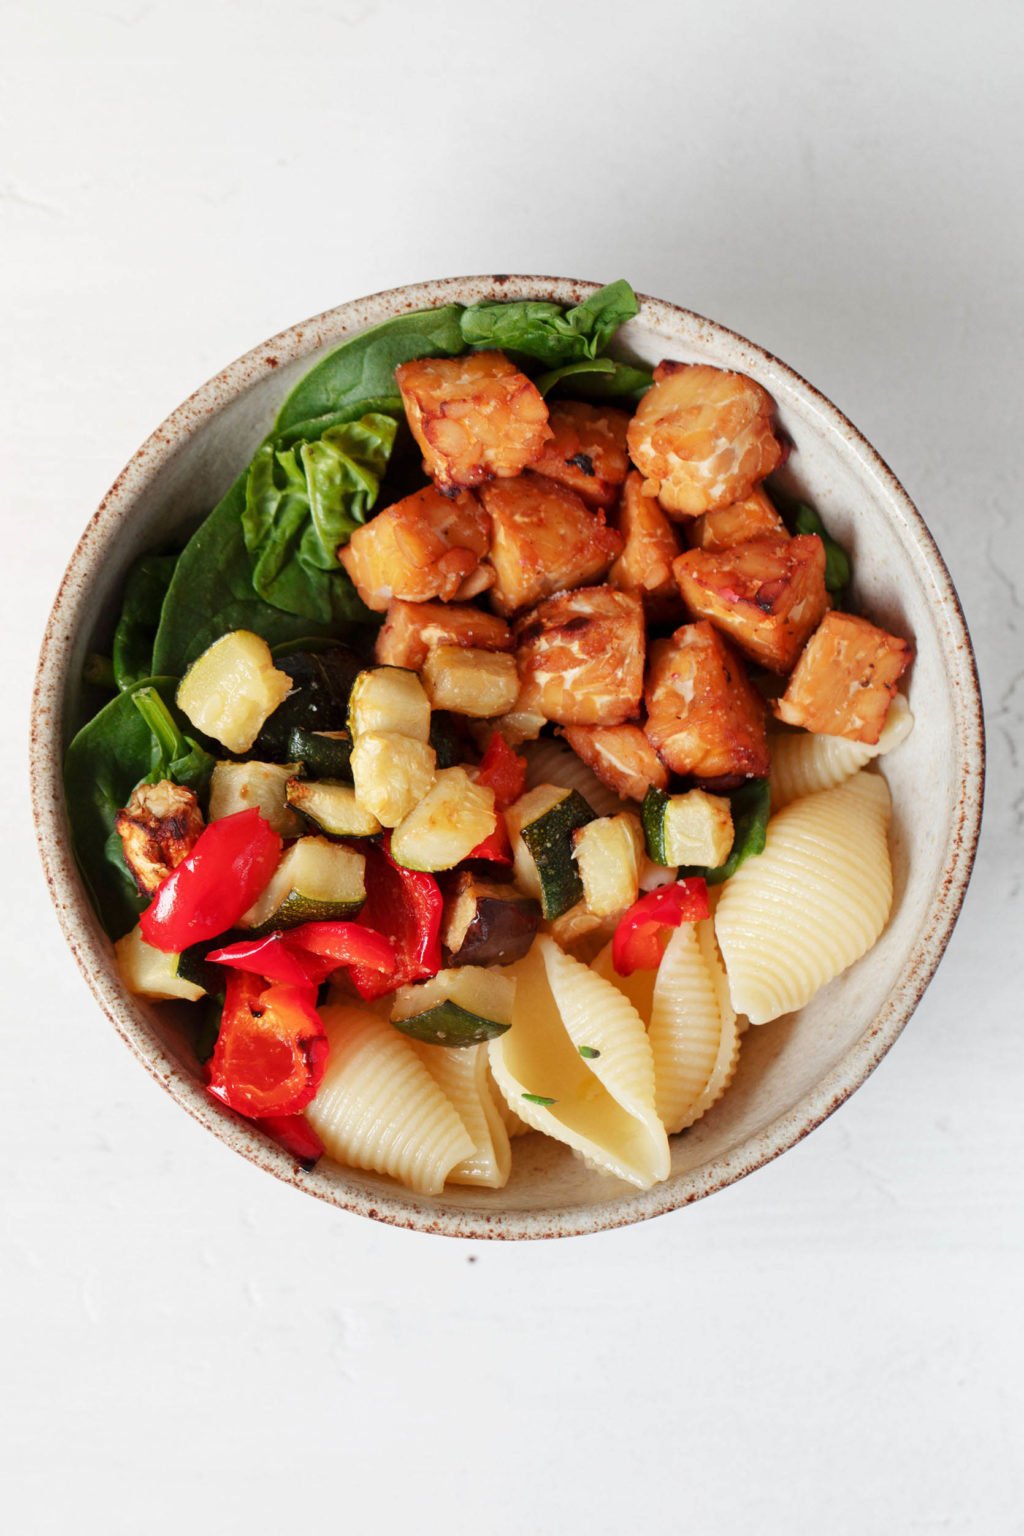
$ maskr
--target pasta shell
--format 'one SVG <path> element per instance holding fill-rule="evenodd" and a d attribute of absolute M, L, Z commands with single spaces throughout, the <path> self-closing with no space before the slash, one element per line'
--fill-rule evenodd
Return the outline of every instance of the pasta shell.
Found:
<path fill-rule="evenodd" d="M 805 732 L 780 733 L 770 738 L 770 780 L 772 810 L 779 810 L 796 799 L 837 786 L 862 768 L 875 757 L 893 750 L 911 733 L 914 722 L 908 703 L 901 693 L 893 698 L 878 744 L 872 745 L 838 736 Z"/>
<path fill-rule="evenodd" d="M 797 800 L 769 820 L 765 852 L 747 861 L 725 885 L 715 913 L 715 930 L 725 964 L 733 1006 L 754 1024 L 764 1023 L 804 1006 L 819 990 L 857 960 L 875 943 L 888 918 L 892 901 L 892 871 L 886 836 L 892 805 L 886 781 L 876 773 L 860 771 L 840 786 Z"/>
<path fill-rule="evenodd" d="M 390 1175 L 415 1192 L 438 1195 L 452 1169 L 476 1155 L 474 1143 L 454 1107 L 419 1060 L 409 1041 L 379 1016 L 360 1007 L 329 1004 L 320 1010 L 330 1046 L 327 1068 L 316 1098 L 305 1114 L 331 1158 L 348 1165 Z"/>
<path fill-rule="evenodd" d="M 511 1150 L 509 1138 L 490 1079 L 486 1044 L 457 1049 L 410 1040 L 415 1054 L 453 1106 L 474 1143 L 474 1154 L 453 1167 L 447 1176 L 448 1184 L 471 1185 L 500 1189 L 507 1183 L 511 1167 Z"/>

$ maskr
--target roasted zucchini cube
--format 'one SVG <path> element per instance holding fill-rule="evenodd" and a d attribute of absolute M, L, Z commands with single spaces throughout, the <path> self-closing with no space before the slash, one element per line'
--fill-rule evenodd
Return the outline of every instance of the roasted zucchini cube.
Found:
<path fill-rule="evenodd" d="M 655 789 L 649 791 L 642 808 L 642 818 L 648 854 L 654 863 L 664 867 L 701 866 L 714 869 L 725 863 L 731 851 L 734 839 L 732 808 L 729 800 L 697 788 L 680 795 L 667 795 Z"/>
<path fill-rule="evenodd" d="M 755 540 L 721 551 L 692 550 L 678 557 L 673 568 L 684 602 L 694 616 L 709 620 L 729 635 L 747 656 L 769 669 L 784 674 L 792 669 L 806 640 L 820 622 L 829 602 L 824 582 L 825 550 L 817 535 Z"/>
<path fill-rule="evenodd" d="M 489 521 L 475 497 L 467 492 L 448 498 L 431 485 L 378 512 L 369 523 L 355 530 L 346 546 L 340 548 L 337 555 L 365 604 L 374 611 L 385 612 L 393 598 L 422 602 L 437 599 L 448 601 L 464 595 L 465 584 L 478 570 L 489 545 Z"/>
<path fill-rule="evenodd" d="M 478 879 L 471 872 L 463 871 L 456 879 L 446 899 L 442 935 L 448 964 L 452 966 L 474 965 L 478 966 L 509 965 L 526 955 L 536 934 L 540 920 L 540 908 L 537 901 L 521 892 L 512 884 L 497 884 Z"/>
<path fill-rule="evenodd" d="M 547 405 L 534 384 L 499 351 L 483 351 L 456 358 L 424 359 L 401 364 L 394 371 L 410 428 L 423 453 L 425 471 L 443 488 L 475 486 L 493 477 L 513 477 L 539 457 L 550 434 Z"/>
<path fill-rule="evenodd" d="M 432 647 L 440 645 L 458 645 L 496 652 L 511 651 L 514 647 L 511 630 L 506 621 L 497 615 L 469 605 L 428 602 L 418 603 L 395 598 L 389 605 L 385 624 L 378 633 L 375 649 L 377 663 L 420 671 Z"/>
<path fill-rule="evenodd" d="M 573 833 L 573 851 L 582 882 L 586 907 L 596 915 L 603 917 L 623 912 L 637 900 L 640 870 L 644 852 L 644 837 L 639 816 L 625 811 L 615 816 L 598 818 Z"/>
<path fill-rule="evenodd" d="M 297 763 L 282 764 L 248 761 L 239 763 L 224 761 L 216 764 L 211 775 L 209 801 L 209 821 L 215 821 L 247 809 L 256 808 L 275 832 L 286 838 L 298 836 L 305 828 L 302 819 L 287 803 L 287 783 L 300 771 Z"/>
<path fill-rule="evenodd" d="M 703 514 L 690 524 L 687 531 L 692 547 L 712 551 L 724 550 L 756 539 L 787 536 L 787 530 L 781 517 L 762 487 L 758 487 L 747 497 L 728 506 Z"/>
<path fill-rule="evenodd" d="M 898 681 L 914 657 L 912 644 L 854 615 L 834 611 L 827 614 L 805 648 L 783 696 L 772 707 L 779 720 L 814 731 L 875 745 L 879 740 Z"/>
<path fill-rule="evenodd" d="M 637 596 L 607 587 L 583 587 L 543 601 L 516 626 L 517 660 L 524 696 L 549 720 L 572 725 L 616 725 L 638 714 L 643 686 L 645 630 L 642 604 Z"/>
<path fill-rule="evenodd" d="M 621 535 L 605 526 L 602 515 L 591 511 L 574 492 L 552 480 L 527 472 L 515 479 L 496 481 L 482 488 L 481 498 L 491 521 L 491 562 L 496 578 L 490 600 L 499 613 L 509 616 L 555 592 L 572 588 L 601 577 L 622 548 Z"/>
<path fill-rule="evenodd" d="M 643 397 L 628 428 L 628 444 L 632 461 L 645 477 L 647 492 L 657 495 L 663 507 L 672 514 L 694 516 L 748 497 L 756 484 L 776 468 L 781 458 L 781 448 L 772 431 L 772 399 L 762 387 L 745 375 L 704 365 L 662 362 L 654 372 L 654 385 Z"/>
<path fill-rule="evenodd" d="M 396 827 L 427 794 L 436 777 L 436 761 L 434 749 L 425 743 L 392 733 L 367 733 L 359 737 L 353 748 L 350 764 L 358 804 L 385 827 Z"/>
<path fill-rule="evenodd" d="M 121 840 L 124 859 L 141 895 L 151 895 L 164 879 L 191 851 L 203 830 L 203 819 L 195 792 L 168 779 L 151 784 L 140 784 L 133 792 L 126 807 L 118 811 L 115 820 L 115 828 Z"/>
<path fill-rule="evenodd" d="M 515 875 L 520 888 L 529 895 L 539 897 L 544 918 L 556 918 L 583 898 L 583 885 L 573 857 L 573 832 L 595 819 L 593 810 L 579 792 L 544 783 L 528 791 L 506 811 L 506 822 L 513 849 Z"/>
<path fill-rule="evenodd" d="M 359 803 L 353 785 L 328 781 L 315 781 L 293 778 L 288 781 L 287 790 L 289 804 L 318 831 L 329 837 L 346 838 L 371 837 L 381 832 L 381 823 Z"/>
<path fill-rule="evenodd" d="M 136 927 L 114 943 L 115 957 L 120 977 L 126 989 L 134 995 L 154 1000 L 179 1000 L 196 1001 L 205 995 L 203 987 L 180 975 L 179 966 L 182 958 L 181 954 L 162 951 L 146 943 L 142 936 L 140 926 Z"/>
<path fill-rule="evenodd" d="M 320 837 L 302 837 L 287 849 L 270 881 L 256 902 L 240 919 L 239 927 L 260 932 L 267 932 L 311 921 L 334 921 L 351 917 L 365 901 L 365 857 L 354 850 Z"/>
<path fill-rule="evenodd" d="M 200 731 L 220 742 L 232 753 L 243 754 L 251 748 L 264 723 L 285 699 L 293 686 L 288 674 L 276 668 L 267 641 L 251 631 L 236 630 L 222 636 L 203 652 L 187 671 L 178 687 L 176 701 L 179 708 Z"/>
<path fill-rule="evenodd" d="M 428 655 L 421 674 L 426 693 L 433 708 L 479 718 L 491 718 L 506 714 L 515 704 L 519 694 L 520 684 L 515 657 L 509 654 L 453 645 L 444 645 L 433 648 Z"/>
<path fill-rule="evenodd" d="M 648 716 L 644 731 L 665 764 L 676 773 L 706 779 L 766 776 L 769 764 L 764 705 L 750 683 L 742 658 L 714 626 L 705 621 L 680 627 L 670 639 L 656 641 L 651 648 L 645 697 Z"/>
<path fill-rule="evenodd" d="M 348 726 L 353 741 L 366 734 L 391 733 L 421 742 L 429 740 L 431 711 L 430 702 L 419 677 L 414 671 L 388 666 L 365 669 L 355 680 L 349 700 Z"/>
<path fill-rule="evenodd" d="M 640 725 L 623 724 L 615 726 L 566 726 L 560 732 L 577 755 L 601 780 L 622 797 L 642 802 L 649 788 L 668 789 L 669 775 Z"/>
<path fill-rule="evenodd" d="M 626 436 L 629 418 L 626 412 L 613 408 L 571 401 L 553 403 L 549 408 L 549 425 L 553 435 L 545 445 L 541 456 L 532 466 L 535 472 L 561 483 L 577 493 L 592 508 L 607 508 L 613 505 L 629 469 Z"/>
<path fill-rule="evenodd" d="M 642 599 L 647 617 L 658 624 L 683 617 L 682 605 L 672 571 L 673 562 L 680 552 L 679 540 L 673 526 L 656 498 L 643 490 L 643 478 L 634 470 L 626 478 L 616 524 L 624 540 L 623 551 L 609 571 L 608 582 L 619 590 L 637 594 Z"/>
<path fill-rule="evenodd" d="M 472 780 L 463 767 L 453 767 L 437 772 L 435 783 L 395 829 L 391 842 L 391 857 L 407 868 L 424 871 L 438 871 L 452 868 L 467 858 L 478 845 L 494 833 L 497 823 L 493 790 Z"/>

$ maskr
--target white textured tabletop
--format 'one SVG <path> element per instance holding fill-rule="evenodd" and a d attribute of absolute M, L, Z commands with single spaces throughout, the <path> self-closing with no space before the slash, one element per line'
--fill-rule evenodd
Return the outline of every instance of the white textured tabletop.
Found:
<path fill-rule="evenodd" d="M 1024 1532 L 1024 1200 L 1022 845 L 1024 838 L 1024 523 L 1021 494 L 1024 9 L 1013 0 L 672 4 L 293 1 L 6 0 L 0 7 L 0 436 L 7 706 L 4 716 L 4 1064 L 0 1080 L 5 1225 L 0 1264 L 4 1328 L 0 1454 L 4 1530 L 119 1536 L 273 1531 L 599 1533 L 638 1529 L 789 1536 Z M 188 1119 L 133 1060 L 86 992 L 51 915 L 33 844 L 24 768 L 30 672 L 49 603 L 80 528 L 123 462 L 167 411 L 222 364 L 284 325 L 347 298 L 416 278 L 495 270 L 617 278 L 721 320 L 785 358 L 848 412 L 900 475 L 934 531 L 964 598 L 986 693 L 991 758 L 986 827 L 973 886 L 945 962 L 903 1038 L 869 1083 L 811 1138 L 742 1184 L 654 1224 L 558 1244 L 469 1245 L 387 1229 L 318 1205 L 238 1159 Z"/>

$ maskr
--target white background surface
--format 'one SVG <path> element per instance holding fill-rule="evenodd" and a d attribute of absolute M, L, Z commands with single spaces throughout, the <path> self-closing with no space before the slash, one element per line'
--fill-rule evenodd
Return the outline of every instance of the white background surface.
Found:
<path fill-rule="evenodd" d="M 227 1533 L 284 1530 L 609 1533 L 643 1527 L 701 1535 L 1024 1532 L 1022 900 L 1024 629 L 1021 445 L 1023 7 L 1014 3 L 803 3 L 373 4 L 368 0 L 15 3 L 0 3 L 0 460 L 3 466 L 4 835 L 4 1062 L 0 1083 L 5 1229 L 0 1264 L 5 1330 L 0 1445 L 4 1529 L 21 1533 Z M 380 1228 L 303 1198 L 233 1156 L 183 1115 L 130 1057 L 87 994 L 49 912 L 27 816 L 24 759 L 30 673 L 49 602 L 81 526 L 124 461 L 168 410 L 223 363 L 282 326 L 347 298 L 414 278 L 494 270 L 614 277 L 717 318 L 782 355 L 846 410 L 894 467 L 930 522 L 960 587 L 979 652 L 991 736 L 988 819 L 975 882 L 945 963 L 901 1043 L 866 1087 L 812 1138 L 744 1183 L 653 1225 L 560 1244 L 464 1245 Z"/>

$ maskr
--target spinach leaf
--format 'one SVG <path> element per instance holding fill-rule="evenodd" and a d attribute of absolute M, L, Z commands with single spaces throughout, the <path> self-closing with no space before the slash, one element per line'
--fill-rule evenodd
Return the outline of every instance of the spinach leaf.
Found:
<path fill-rule="evenodd" d="M 391 400 L 396 415 L 401 408 L 393 373 L 397 364 L 419 358 L 457 355 L 466 349 L 459 323 L 462 307 L 455 304 L 435 309 L 414 312 L 387 320 L 343 343 L 306 374 L 283 403 L 276 419 L 275 434 L 281 436 L 302 423 L 304 436 L 319 435 L 307 429 L 319 419 L 326 418 L 325 425 L 338 424 L 339 413 L 358 404 L 360 416 L 370 409 L 383 410 L 383 400 Z"/>
<path fill-rule="evenodd" d="M 163 607 L 154 647 L 153 665 L 155 673 L 179 676 L 213 641 L 231 630 L 245 628 L 263 636 L 272 647 L 312 635 L 345 635 L 352 623 L 369 622 L 374 618 L 360 601 L 343 570 L 332 574 L 332 618 L 324 623 L 277 608 L 260 597 L 253 586 L 255 559 L 246 548 L 242 524 L 247 474 L 246 469 L 198 529 L 179 557 Z"/>
<path fill-rule="evenodd" d="M 121 841 L 115 829 L 116 813 L 126 805 L 134 788 L 155 770 L 163 748 L 145 715 L 134 704 L 134 692 L 145 687 L 155 693 L 180 731 L 182 721 L 173 704 L 178 679 L 172 677 L 153 677 L 115 696 L 78 732 L 67 749 L 64 766 L 66 801 L 75 855 L 103 926 L 113 939 L 129 931 L 148 902 L 139 893 L 123 859 Z"/>
<path fill-rule="evenodd" d="M 825 587 L 831 594 L 843 594 L 851 579 L 850 560 L 843 546 L 829 535 L 820 516 L 815 509 L 804 503 L 798 503 L 794 519 L 795 531 L 799 534 L 815 534 L 821 538 L 825 549 Z"/>
<path fill-rule="evenodd" d="M 85 684 L 109 692 L 117 692 L 117 686 L 113 664 L 110 658 L 99 653 L 91 652 L 86 655 L 83 665 L 82 679 Z"/>
<path fill-rule="evenodd" d="M 568 380 L 572 380 L 570 392 L 574 398 L 613 399 L 617 398 L 637 402 L 654 381 L 650 372 L 617 361 L 609 357 L 599 357 L 592 359 L 582 359 L 538 376 L 534 381 L 541 394 L 545 396 Z"/>
<path fill-rule="evenodd" d="M 119 689 L 129 688 L 153 672 L 153 648 L 163 603 L 178 559 L 177 555 L 156 556 L 150 555 L 139 560 L 129 573 L 125 586 L 121 612 L 114 634 L 112 659 L 115 680 Z"/>
<path fill-rule="evenodd" d="M 555 302 L 541 301 L 484 302 L 467 308 L 462 314 L 461 331 L 465 343 L 472 348 L 495 348 L 528 356 L 554 367 L 581 360 L 598 358 L 619 326 L 636 315 L 640 309 L 635 294 L 627 282 L 619 280 L 600 289 L 583 303 L 568 310 Z"/>
<path fill-rule="evenodd" d="M 753 779 L 730 795 L 734 829 L 734 839 L 732 849 L 725 863 L 715 868 L 697 867 L 680 868 L 679 877 L 702 876 L 710 886 L 724 883 L 748 858 L 763 853 L 766 843 L 766 830 L 770 809 L 770 788 L 768 779 Z"/>
<path fill-rule="evenodd" d="M 197 741 L 184 735 L 156 687 L 143 681 L 130 693 L 131 701 L 149 728 L 152 740 L 151 767 L 143 782 L 154 783 L 167 779 L 190 788 L 199 793 L 204 789 L 216 761 Z"/>
<path fill-rule="evenodd" d="M 252 579 L 256 593 L 274 607 L 329 625 L 335 617 L 335 593 L 347 591 L 343 584 L 339 589 L 337 548 L 364 522 L 377 497 L 398 428 L 394 418 L 374 412 L 356 421 L 327 429 L 319 439 L 282 449 L 268 441 L 257 451 L 247 475 L 245 505 L 241 519 L 245 545 L 255 560 Z"/>

